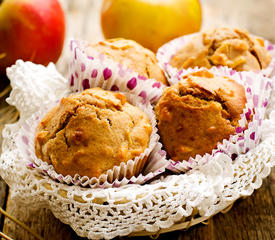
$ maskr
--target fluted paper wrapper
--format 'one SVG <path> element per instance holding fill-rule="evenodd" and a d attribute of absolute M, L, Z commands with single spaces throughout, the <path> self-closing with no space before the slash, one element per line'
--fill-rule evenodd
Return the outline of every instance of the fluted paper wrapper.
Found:
<path fill-rule="evenodd" d="M 60 102 L 55 102 L 37 112 L 30 117 L 23 125 L 18 136 L 17 144 L 27 162 L 29 167 L 35 169 L 40 173 L 49 175 L 53 179 L 63 183 L 85 186 L 106 188 L 107 187 L 118 187 L 126 184 L 133 183 L 141 184 L 161 173 L 165 170 L 165 162 L 162 162 L 162 165 L 156 165 L 159 167 L 153 171 L 147 171 L 146 175 L 140 174 L 148 160 L 151 153 L 155 147 L 159 139 L 159 135 L 157 133 L 156 122 L 152 107 L 149 103 L 142 103 L 142 98 L 129 94 L 125 94 L 125 95 L 130 103 L 140 108 L 149 118 L 152 126 L 152 133 L 151 133 L 149 145 L 142 154 L 133 159 L 114 167 L 98 177 L 90 178 L 86 176 L 81 176 L 77 174 L 74 176 L 69 175 L 65 176 L 56 172 L 53 166 L 37 158 L 35 152 L 34 140 L 35 138 L 35 131 L 36 127 L 45 115 L 51 108 Z M 152 158 L 152 159 L 154 163 L 154 158 Z"/>
<path fill-rule="evenodd" d="M 164 71 L 167 77 L 168 77 L 168 81 L 172 78 L 177 78 L 179 79 L 188 72 L 185 68 L 180 70 L 170 65 L 170 61 L 175 54 L 183 47 L 183 45 L 191 41 L 192 41 L 193 37 L 202 33 L 198 33 L 200 32 L 192 34 L 183 36 L 175 39 L 165 44 L 161 47 L 158 50 L 157 54 L 157 58 L 161 67 Z M 269 41 L 265 40 L 264 39 L 264 44 L 266 49 L 269 53 L 271 55 L 272 59 L 269 65 L 266 69 L 262 69 L 261 71 L 257 71 L 256 73 L 262 73 L 264 76 L 271 77 L 275 75 L 275 46 L 270 43 Z"/>
<path fill-rule="evenodd" d="M 86 176 L 63 176 L 55 171 L 52 165 L 46 163 L 36 157 L 34 147 L 35 129 L 42 118 L 53 106 L 59 103 L 55 102 L 46 106 L 41 106 L 40 110 L 27 119 L 20 132 L 17 145 L 22 152 L 30 167 L 42 174 L 46 174 L 58 181 L 64 183 L 84 186 L 97 187 L 116 187 L 131 183 L 141 184 L 149 180 L 159 174 L 165 171 L 165 168 L 168 163 L 163 156 L 157 150 L 156 154 L 151 154 L 159 140 L 159 136 L 157 133 L 155 116 L 151 104 L 158 100 L 165 85 L 152 79 L 147 79 L 117 63 L 111 61 L 101 54 L 93 51 L 93 56 L 89 55 L 85 52 L 85 47 L 88 47 L 88 43 L 84 41 L 80 41 L 72 40 L 70 46 L 71 52 L 70 75 L 68 79 L 69 93 L 76 93 L 88 88 L 96 87 L 100 87 L 105 90 L 118 91 L 125 94 L 129 102 L 143 110 L 149 118 L 153 129 L 148 148 L 140 156 L 114 167 L 98 178 L 89 178 Z M 145 168 L 145 174 L 140 172 Z"/>
<path fill-rule="evenodd" d="M 217 68 L 215 67 L 208 71 L 210 71 L 217 76 L 225 76 L 236 81 L 244 86 L 247 101 L 239 122 L 239 126 L 235 130 L 235 134 L 230 136 L 228 140 L 224 139 L 223 142 L 218 144 L 216 149 L 212 150 L 211 154 L 206 154 L 202 156 L 198 155 L 194 158 L 190 158 L 188 161 L 178 162 L 169 159 L 170 164 L 166 168 L 178 173 L 187 171 L 193 168 L 196 168 L 209 161 L 219 152 L 226 154 L 234 160 L 241 154 L 247 153 L 250 149 L 254 149 L 261 139 L 262 129 L 262 123 L 268 103 L 271 90 L 271 79 L 263 76 L 262 74 L 258 74 L 251 72 L 237 72 L 226 67 L 221 67 Z M 180 80 L 176 77 L 168 79 L 172 84 L 176 84 Z M 196 69 L 190 69 L 186 71 L 186 74 L 202 70 L 198 68 Z M 160 145 L 156 145 L 160 148 Z"/>

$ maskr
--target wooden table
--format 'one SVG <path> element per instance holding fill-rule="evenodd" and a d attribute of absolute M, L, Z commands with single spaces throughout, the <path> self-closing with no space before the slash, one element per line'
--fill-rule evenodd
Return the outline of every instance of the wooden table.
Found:
<path fill-rule="evenodd" d="M 239 200 L 235 203 L 232 209 L 226 214 L 220 213 L 209 220 L 207 225 L 200 224 L 191 228 L 186 231 L 178 231 L 161 235 L 158 238 L 162 240 L 167 239 L 175 239 L 182 240 L 193 239 L 198 240 L 203 239 L 207 240 L 224 239 L 239 239 L 252 240 L 256 239 L 265 240 L 271 240 L 275 239 L 275 168 L 269 177 L 263 181 L 262 187 L 254 192 L 252 196 L 245 199 Z M 57 219 L 53 215 L 49 210 L 41 209 L 23 220 L 20 214 L 20 207 L 9 196 L 9 188 L 0 177 L 0 206 L 12 215 L 27 225 L 45 239 L 54 240 L 59 240 L 63 239 L 70 240 L 76 239 L 77 240 L 84 239 L 77 236 L 69 226 L 62 223 Z M 19 240 L 30 240 L 35 239 L 30 234 L 7 218 L 0 214 L 0 230 L 14 239 Z M 8 106 L 4 100 L 6 96 L 0 99 L 0 120 L 0 131 L 2 130 L 3 124 L 8 122 L 13 121 L 14 109 Z M 128 238 L 126 237 L 122 239 L 151 239 L 148 237 L 142 237 Z M 5 119 L 1 121 L 6 114 L 10 114 Z M 10 111 L 2 111 L 5 109 Z"/>
<path fill-rule="evenodd" d="M 262 187 L 254 192 L 252 196 L 245 199 L 238 200 L 230 211 L 225 214 L 220 213 L 209 220 L 207 225 L 200 224 L 191 228 L 186 231 L 178 231 L 161 235 L 158 239 L 172 239 L 185 240 L 189 239 L 200 240 L 239 239 L 252 240 L 256 239 L 265 240 L 271 240 L 275 239 L 275 168 L 269 177 L 263 181 Z M 63 239 L 70 240 L 74 239 L 78 240 L 83 238 L 78 237 L 69 226 L 64 224 L 57 220 L 49 210 L 41 209 L 27 218 L 23 219 L 19 211 L 20 207 L 9 196 L 8 186 L 0 178 L 0 207 L 4 208 L 15 217 L 23 222 L 45 239 L 54 240 L 59 240 Z M 78 37 L 92 41 L 98 40 L 102 38 L 98 24 L 96 24 L 96 17 L 100 8 L 99 0 L 94 1 L 88 0 L 76 1 L 78 0 L 61 0 L 68 14 L 68 36 Z M 223 26 L 226 20 L 220 19 L 226 17 L 227 8 L 221 6 L 222 2 L 211 0 L 204 0 L 202 3 L 204 7 L 204 28 L 211 26 Z M 23 240 L 36 239 L 27 232 L 0 214 L 0 230 L 16 240 Z M 2 97 L 0 101 L 0 133 L 5 122 L 1 122 L 4 114 L 14 114 L 13 109 L 7 109 L 10 111 L 2 111 L 7 105 Z M 257 34 L 265 36 L 271 40 L 275 41 L 274 35 L 270 29 L 261 28 L 261 32 Z M 62 56 L 61 60 L 58 65 L 60 71 L 62 72 L 66 66 L 63 62 L 67 55 L 65 51 Z M 257 33 L 257 29 L 251 29 L 256 24 L 245 25 L 239 21 L 238 24 L 242 27 L 246 27 L 253 32 Z M 93 27 L 84 28 L 80 27 L 83 22 L 88 22 L 93 23 Z M 126 237 L 122 239 L 150 239 L 149 237 L 129 238 Z M 239 26 L 234 23 L 226 22 L 226 25 Z M 227 1 L 223 1 L 223 4 L 233 4 Z M 6 123 L 12 120 L 8 115 Z M 263 11 L 259 11 L 263 16 L 267 15 Z M 251 1 L 241 1 L 243 4 Z M 233 11 L 227 11 L 230 16 Z M 272 11 L 270 7 L 265 9 Z M 233 5 L 239 1 L 235 0 Z M 95 6 L 90 8 L 86 6 Z M 86 13 L 85 17 L 82 13 Z M 4 89 L 1 85 L 0 89 Z M 258 5 L 261 4 L 257 1 Z"/>

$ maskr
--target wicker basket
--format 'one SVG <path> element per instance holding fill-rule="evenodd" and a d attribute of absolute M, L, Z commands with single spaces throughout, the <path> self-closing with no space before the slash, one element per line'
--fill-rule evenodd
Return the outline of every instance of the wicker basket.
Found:
<path fill-rule="evenodd" d="M 218 154 L 206 164 L 191 170 L 186 174 L 174 175 L 168 175 L 145 185 L 129 184 L 118 188 L 94 189 L 60 183 L 46 175 L 42 174 L 38 168 L 26 167 L 26 163 L 22 155 L 22 149 L 20 143 L 18 146 L 18 137 L 22 128 L 27 128 L 26 121 L 41 108 L 41 104 L 49 102 L 52 93 L 48 89 L 56 89 L 57 86 L 65 91 L 68 86 L 65 79 L 57 72 L 53 65 L 46 68 L 42 66 L 19 61 L 9 73 L 13 88 L 13 91 L 9 97 L 8 102 L 17 106 L 20 111 L 20 121 L 12 125 L 6 126 L 3 131 L 3 153 L 0 159 L 0 173 L 2 177 L 10 186 L 13 198 L 21 206 L 32 206 L 33 209 L 45 207 L 51 210 L 55 216 L 63 222 L 70 225 L 79 236 L 95 239 L 105 238 L 109 239 L 118 236 L 141 236 L 148 235 L 156 237 L 161 233 L 186 229 L 194 225 L 205 221 L 216 213 L 228 210 L 238 198 L 251 195 L 253 191 L 261 186 L 263 180 L 270 172 L 271 167 L 275 164 L 275 145 L 274 130 L 274 123 L 273 118 L 268 125 L 268 132 L 259 145 L 245 154 L 240 154 L 232 165 L 232 159 L 224 154 Z M 63 96 L 63 91 L 54 93 Z M 39 84 L 35 79 L 40 78 Z M 26 87 L 21 89 L 22 84 Z"/>

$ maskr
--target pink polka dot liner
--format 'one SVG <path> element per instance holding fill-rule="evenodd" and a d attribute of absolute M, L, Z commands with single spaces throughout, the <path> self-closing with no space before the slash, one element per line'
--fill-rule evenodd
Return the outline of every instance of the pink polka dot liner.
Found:
<path fill-rule="evenodd" d="M 177 162 L 172 160 L 168 160 L 170 163 L 167 168 L 178 173 L 187 171 L 193 168 L 196 168 L 212 159 L 216 154 L 221 153 L 228 155 L 232 160 L 236 160 L 239 154 L 247 153 L 250 149 L 254 149 L 261 139 L 262 131 L 262 122 L 264 118 L 272 87 L 271 83 L 272 79 L 265 77 L 261 74 L 257 74 L 252 72 L 237 72 L 225 67 L 221 67 L 217 68 L 215 67 L 208 70 L 217 76 L 225 76 L 230 78 L 241 84 L 245 87 L 245 91 L 247 102 L 239 121 L 239 126 L 235 130 L 235 134 L 230 136 L 228 140 L 224 139 L 222 143 L 218 144 L 217 148 L 213 149 L 211 154 L 206 154 L 202 156 L 198 155 L 194 158 L 190 158 L 189 161 Z M 177 76 L 169 78 L 170 84 L 176 84 L 179 80 Z M 199 71 L 202 68 L 198 68 L 194 69 L 189 69 L 185 71 L 186 74 Z M 161 149 L 161 146 L 157 146 Z"/>
<path fill-rule="evenodd" d="M 169 162 L 168 169 L 178 173 L 184 172 L 197 167 L 211 160 L 216 154 L 221 153 L 228 155 L 233 160 L 237 159 L 238 155 L 246 152 L 253 148 L 259 143 L 261 136 L 261 125 L 267 105 L 271 87 L 270 79 L 266 78 L 259 74 L 244 72 L 240 73 L 226 67 L 213 67 L 210 71 L 217 75 L 227 76 L 235 80 L 244 86 L 246 90 L 247 103 L 243 113 L 239 122 L 240 127 L 236 128 L 236 134 L 231 136 L 228 140 L 225 140 L 214 149 L 211 154 L 206 154 L 203 156 L 198 155 L 194 158 L 190 158 L 189 161 L 177 162 L 170 159 L 166 159 L 166 154 L 160 141 L 155 148 L 154 152 Z M 161 96 L 162 92 L 165 87 L 161 83 L 151 79 L 147 79 L 122 65 L 109 59 L 104 55 L 90 49 L 87 42 L 83 41 L 71 40 L 71 52 L 70 75 L 74 80 L 74 84 L 70 86 L 73 92 L 81 91 L 84 89 L 92 87 L 100 87 L 107 90 L 134 93 L 142 98 L 144 103 L 147 102 L 156 103 Z M 164 45 L 158 52 L 157 57 L 166 74 L 171 85 L 177 83 L 181 76 L 190 72 L 198 71 L 199 68 L 185 70 L 180 72 L 176 69 L 171 69 L 168 63 L 173 55 L 184 42 L 189 40 L 193 35 L 189 35 L 174 40 Z M 271 67 L 274 63 L 272 62 L 266 73 L 271 72 Z M 268 42 L 269 51 L 274 51 Z"/>
<path fill-rule="evenodd" d="M 71 40 L 70 47 L 71 59 L 69 71 L 69 76 L 70 80 L 69 83 L 72 92 L 77 92 L 94 87 L 100 87 L 107 90 L 132 93 L 139 96 L 143 99 L 143 102 L 148 102 L 155 103 L 160 97 L 165 85 L 153 79 L 149 79 L 144 76 L 140 76 L 139 74 L 117 62 L 114 62 L 104 55 L 96 51 L 89 46 L 88 42 L 80 40 Z"/>

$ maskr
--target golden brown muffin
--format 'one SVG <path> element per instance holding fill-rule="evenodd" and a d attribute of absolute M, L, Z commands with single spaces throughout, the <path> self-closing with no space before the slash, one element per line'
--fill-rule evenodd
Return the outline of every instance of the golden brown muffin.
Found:
<path fill-rule="evenodd" d="M 238 125 L 238 121 L 245 105 L 246 100 L 244 87 L 232 80 L 225 77 L 217 77 L 206 71 L 202 71 L 184 76 L 182 80 L 177 84 L 165 89 L 161 98 L 155 108 L 158 124 L 158 128 L 164 147 L 170 158 L 176 161 L 188 160 L 190 157 L 194 157 L 198 154 L 203 155 L 210 152 L 216 147 L 218 142 L 222 142 L 223 139 L 228 139 L 230 135 L 235 134 L 235 129 Z"/>
<path fill-rule="evenodd" d="M 90 45 L 91 48 L 107 56 L 114 61 L 118 62 L 121 64 L 125 64 L 128 68 L 133 70 L 138 73 L 142 76 L 148 78 L 152 78 L 168 86 L 168 83 L 164 74 L 158 64 L 155 54 L 150 50 L 145 48 L 136 42 L 132 40 L 128 40 L 120 38 L 114 38 L 116 39 L 111 39 L 99 42 L 95 44 Z"/>
<path fill-rule="evenodd" d="M 183 46 L 172 58 L 170 62 L 171 65 L 179 69 L 192 67 L 193 68 L 197 66 L 209 68 L 220 65 L 229 67 L 241 71 L 254 71 L 267 68 L 271 61 L 271 57 L 267 50 L 264 47 L 264 43 L 262 39 L 251 36 L 247 31 L 236 29 L 221 28 L 204 32 L 194 36 L 193 39 Z"/>
<path fill-rule="evenodd" d="M 73 175 L 78 174 L 82 176 L 97 177 L 108 170 L 140 155 L 148 146 L 152 129 L 149 118 L 138 108 L 128 103 L 125 96 L 119 93 L 115 93 L 97 88 L 92 88 L 62 99 L 59 105 L 51 110 L 43 119 L 37 127 L 35 141 L 35 148 L 37 157 L 48 163 L 53 165 L 56 171 L 64 175 Z"/>

